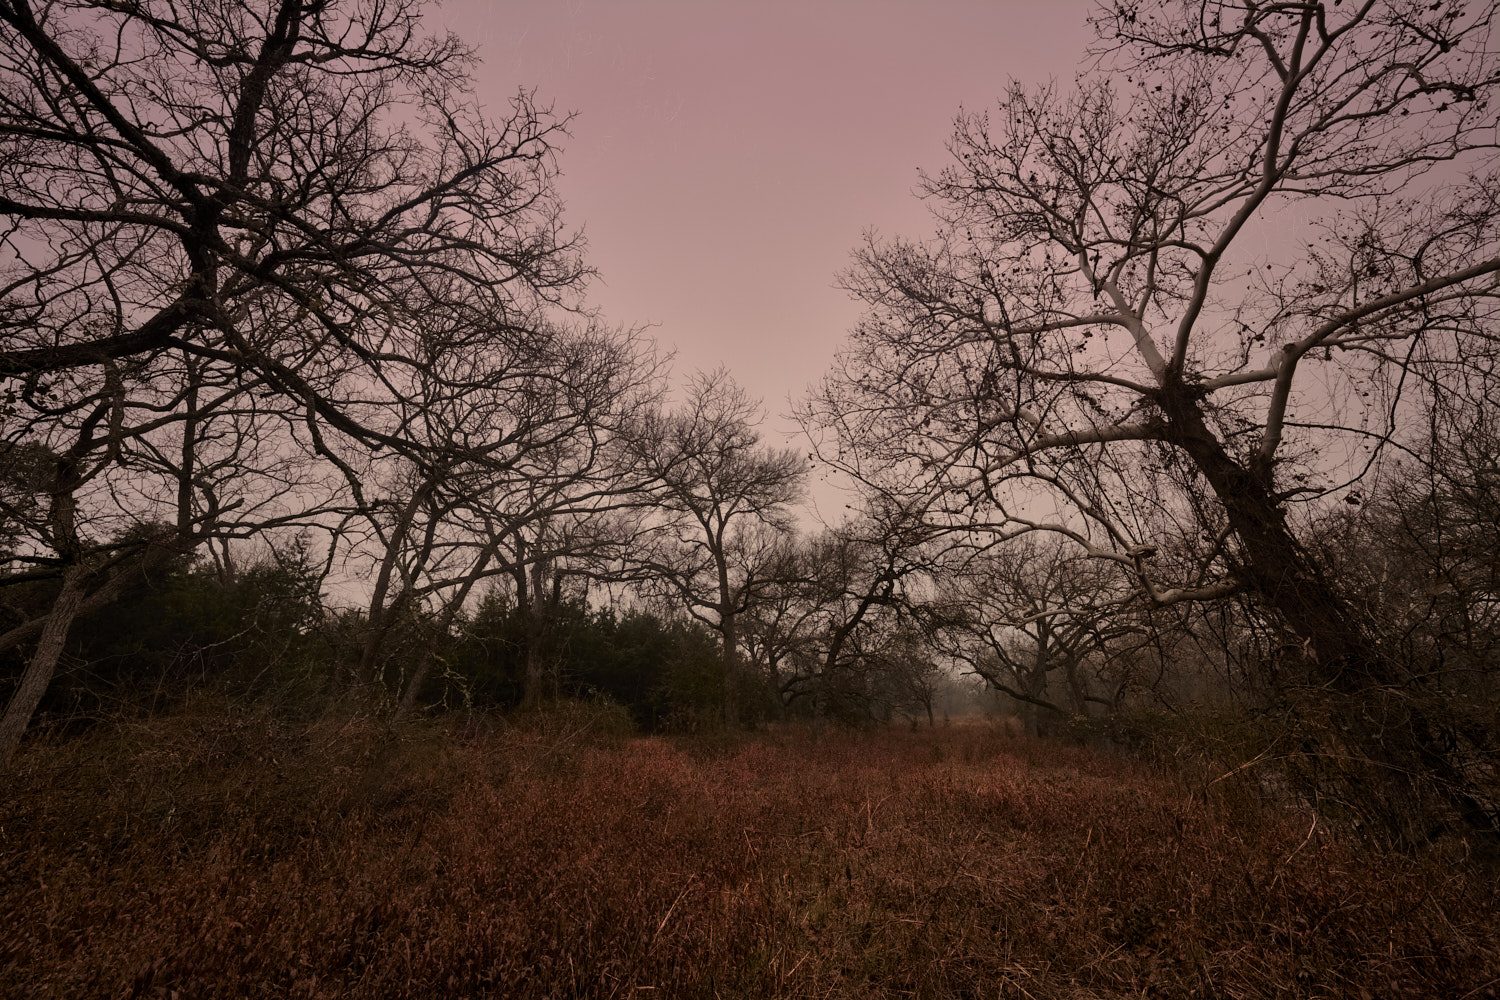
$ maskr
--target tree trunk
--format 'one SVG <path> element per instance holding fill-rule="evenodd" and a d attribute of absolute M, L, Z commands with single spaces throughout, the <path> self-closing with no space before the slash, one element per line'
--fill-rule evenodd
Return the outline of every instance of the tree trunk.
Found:
<path fill-rule="evenodd" d="M 1079 663 L 1076 656 L 1070 656 L 1065 666 L 1065 678 L 1068 685 L 1072 711 L 1080 718 L 1087 719 L 1091 714 L 1084 680 L 1079 674 Z"/>
<path fill-rule="evenodd" d="M 824 665 L 820 660 L 817 665 L 812 692 L 812 731 L 815 739 L 821 736 L 824 726 L 826 711 L 826 701 Z"/>
<path fill-rule="evenodd" d="M 81 566 L 73 565 L 64 572 L 60 590 L 52 605 L 35 648 L 18 686 L 0 719 L 0 768 L 8 767 L 34 714 L 54 675 L 72 625 L 78 614 L 83 597 L 86 572 Z"/>
<path fill-rule="evenodd" d="M 1473 830 L 1500 836 L 1500 818 L 1478 800 L 1468 779 L 1450 755 L 1452 742 L 1436 729 L 1409 696 L 1409 679 L 1399 664 L 1383 654 L 1346 601 L 1315 560 L 1290 531 L 1267 470 L 1259 473 L 1234 460 L 1209 428 L 1198 405 L 1183 393 L 1163 393 L 1163 408 L 1168 421 L 1169 441 L 1188 453 L 1224 507 L 1230 525 L 1241 545 L 1244 560 L 1238 571 L 1303 643 L 1312 683 L 1349 701 L 1351 710 L 1332 712 L 1340 736 L 1374 765 L 1372 781 L 1382 787 L 1375 803 L 1385 824 L 1399 837 L 1408 838 L 1399 816 L 1399 800 L 1410 795 L 1413 775 L 1425 775 Z"/>
<path fill-rule="evenodd" d="M 728 563 L 721 553 L 716 553 L 719 602 L 719 630 L 721 634 L 722 649 L 723 721 L 727 728 L 733 728 L 737 721 L 737 709 L 735 695 L 735 680 L 738 636 L 734 600 L 730 585 Z"/>
<path fill-rule="evenodd" d="M 562 598 L 563 575 L 554 561 L 551 565 L 551 585 L 543 623 L 546 628 L 543 640 L 549 644 L 547 647 L 548 655 L 544 663 L 547 696 L 554 701 L 562 697 L 561 675 L 562 665 L 562 658 L 557 634 Z"/>
<path fill-rule="evenodd" d="M 393 528 L 377 573 L 367 613 L 366 633 L 355 672 L 355 681 L 370 683 L 377 679 L 377 663 L 382 651 L 382 646 L 394 620 L 403 609 L 401 596 L 388 607 L 386 603 L 401 550 L 421 505 L 425 500 L 430 489 L 430 483 L 426 483 L 416 490 L 401 511 Z"/>
<path fill-rule="evenodd" d="M 447 643 L 452 637 L 452 626 L 473 588 L 496 553 L 499 543 L 497 538 L 486 549 L 474 565 L 470 574 L 449 599 L 436 629 L 436 641 Z M 430 646 L 423 649 L 419 662 L 407 683 L 393 715 L 393 724 L 402 720 L 414 707 L 436 658 Z"/>
<path fill-rule="evenodd" d="M 392 717 L 392 724 L 400 722 L 414 709 L 421 690 L 429 676 L 434 659 L 430 651 L 424 651 L 415 669 L 406 684 Z"/>
<path fill-rule="evenodd" d="M 546 560 L 531 563 L 531 582 L 529 586 L 529 602 L 522 605 L 526 610 L 526 670 L 525 689 L 522 693 L 522 705 L 530 709 L 558 696 L 558 688 L 547 648 L 552 612 L 561 599 L 562 574 L 553 573 L 550 600 L 546 584 L 548 566 Z"/>
<path fill-rule="evenodd" d="M 723 649 L 722 658 L 723 682 L 724 722 L 727 727 L 733 728 L 738 723 L 738 708 L 735 689 L 735 682 L 737 666 L 737 623 L 735 614 L 731 610 L 721 618 L 721 628 Z"/>
<path fill-rule="evenodd" d="M 546 594 L 545 585 L 546 565 L 541 561 L 537 561 L 530 566 L 529 597 L 522 606 L 526 608 L 526 629 L 525 674 L 522 706 L 533 709 L 547 700 L 547 676 L 544 645 L 546 634 Z"/>
<path fill-rule="evenodd" d="M 1047 621 L 1039 622 L 1031 668 L 1023 679 L 1023 689 L 1029 700 L 1022 703 L 1022 712 L 1026 735 L 1039 738 L 1044 734 L 1042 701 L 1046 694 L 1046 679 L 1049 651 L 1050 630 Z"/>

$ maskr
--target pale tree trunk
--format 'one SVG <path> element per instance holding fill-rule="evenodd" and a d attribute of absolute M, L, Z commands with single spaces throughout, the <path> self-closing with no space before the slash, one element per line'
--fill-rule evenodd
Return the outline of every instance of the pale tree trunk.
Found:
<path fill-rule="evenodd" d="M 77 617 L 84 593 L 87 573 L 83 567 L 74 564 L 64 572 L 60 589 L 45 620 L 40 637 L 20 681 L 0 719 L 0 768 L 9 765 L 34 714 L 54 676 L 72 625 Z"/>

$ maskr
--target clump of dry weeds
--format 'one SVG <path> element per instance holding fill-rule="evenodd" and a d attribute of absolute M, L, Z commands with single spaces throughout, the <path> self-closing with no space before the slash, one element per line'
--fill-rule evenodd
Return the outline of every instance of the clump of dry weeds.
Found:
<path fill-rule="evenodd" d="M 1196 795 L 1121 759 L 1011 738 L 982 727 L 812 736 L 787 730 L 708 749 L 654 739 L 598 741 L 567 719 L 557 725 L 386 728 L 354 717 L 292 727 L 227 711 L 204 711 L 28 753 L 0 807 L 0 991 L 15 996 L 471 997 L 651 996 L 787 997 L 1484 996 L 1500 973 L 1500 904 L 1482 875 L 1440 860 L 1374 854 L 1310 826 L 1308 819 L 1220 796 Z"/>

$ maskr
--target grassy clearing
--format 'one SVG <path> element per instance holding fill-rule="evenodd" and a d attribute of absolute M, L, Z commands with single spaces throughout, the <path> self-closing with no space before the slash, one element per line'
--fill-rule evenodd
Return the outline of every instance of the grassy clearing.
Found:
<path fill-rule="evenodd" d="M 477 997 L 609 996 L 762 997 L 1493 996 L 1500 970 L 1500 904 L 1487 877 L 1450 861 L 1373 855 L 1290 816 L 1221 793 L 1209 798 L 1121 759 L 1021 740 L 981 727 L 823 736 L 790 731 L 713 744 L 592 735 L 586 719 L 557 716 L 525 725 L 411 726 L 393 734 L 357 717 L 288 727 L 258 716 L 207 710 L 31 751 L 0 807 L 0 991 L 12 996 Z"/>

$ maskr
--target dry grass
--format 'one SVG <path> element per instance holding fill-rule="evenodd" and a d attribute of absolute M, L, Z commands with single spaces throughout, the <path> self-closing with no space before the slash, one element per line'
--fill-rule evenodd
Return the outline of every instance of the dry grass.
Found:
<path fill-rule="evenodd" d="M 369 722 L 328 720 L 296 730 L 217 710 L 29 752 L 0 810 L 0 992 L 17 997 L 594 997 L 1141 997 L 1494 997 L 1500 970 L 1500 908 L 1489 880 L 1458 865 L 1371 854 L 1308 827 L 1306 818 L 1195 795 L 1122 760 L 1023 741 L 983 728 L 824 736 L 782 732 L 717 747 L 644 740 L 590 740 L 568 721 L 466 732 L 417 726 L 392 736 Z"/>

